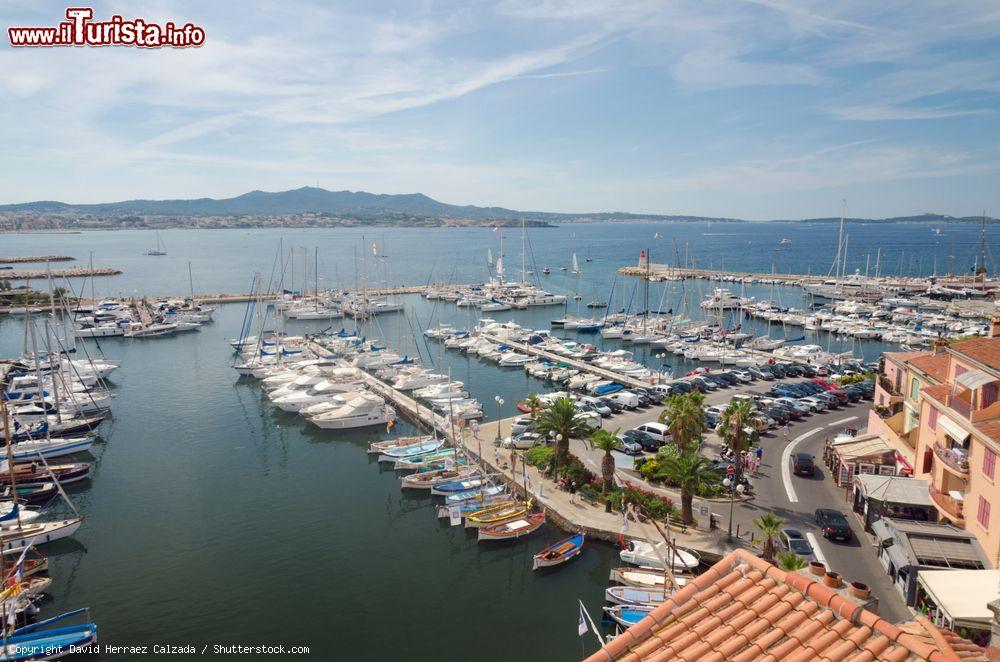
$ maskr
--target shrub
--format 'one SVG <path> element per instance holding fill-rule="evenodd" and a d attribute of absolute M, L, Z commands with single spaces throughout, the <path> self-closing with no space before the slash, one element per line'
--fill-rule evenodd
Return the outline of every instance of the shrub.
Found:
<path fill-rule="evenodd" d="M 640 473 L 644 479 L 651 480 L 659 470 L 661 465 L 660 461 L 656 459 L 650 459 L 643 463 L 640 469 Z"/>
<path fill-rule="evenodd" d="M 525 457 L 529 463 L 538 468 L 542 469 L 551 465 L 555 454 L 555 449 L 546 445 L 537 445 L 526 451 Z"/>

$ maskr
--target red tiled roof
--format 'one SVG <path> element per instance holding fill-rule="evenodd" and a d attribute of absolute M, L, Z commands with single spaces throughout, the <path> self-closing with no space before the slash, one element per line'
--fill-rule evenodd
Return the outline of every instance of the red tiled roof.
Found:
<path fill-rule="evenodd" d="M 787 662 L 828 661 L 913 660 L 953 661 L 961 659 L 987 660 L 984 649 L 964 644 L 957 648 L 928 621 L 916 632 L 893 625 L 828 587 L 801 573 L 783 571 L 744 550 L 736 550 L 679 590 L 663 604 L 590 657 L 585 662 L 637 661 L 746 662 L 754 659 Z"/>
<path fill-rule="evenodd" d="M 994 338 L 983 337 L 966 340 L 950 345 L 950 349 L 956 353 L 963 355 L 995 369 L 1000 370 L 1000 338 Z"/>
<path fill-rule="evenodd" d="M 939 354 L 929 354 L 916 357 L 907 361 L 911 365 L 930 376 L 933 379 L 939 382 L 946 382 L 949 374 L 950 366 L 950 357 L 945 353 Z"/>
<path fill-rule="evenodd" d="M 995 441 L 1000 442 L 1000 420 L 995 420 L 991 421 L 976 424 L 976 428 L 983 434 Z"/>
<path fill-rule="evenodd" d="M 943 404 L 945 403 L 947 397 L 951 391 L 951 385 L 947 384 L 942 384 L 925 387 L 920 392 L 927 396 L 928 396 Z"/>
<path fill-rule="evenodd" d="M 932 352 L 926 351 L 910 351 L 906 352 L 888 352 L 884 354 L 886 358 L 900 365 L 919 357 L 927 355 L 932 355 Z"/>

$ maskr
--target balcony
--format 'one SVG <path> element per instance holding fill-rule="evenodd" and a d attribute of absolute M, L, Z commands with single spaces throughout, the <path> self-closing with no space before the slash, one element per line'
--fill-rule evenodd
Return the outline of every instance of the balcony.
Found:
<path fill-rule="evenodd" d="M 888 404 L 892 405 L 900 402 L 903 400 L 903 396 L 891 381 L 883 375 L 878 377 L 878 385 L 888 396 Z"/>
<path fill-rule="evenodd" d="M 936 457 L 949 469 L 954 473 L 963 478 L 967 477 L 969 472 L 968 451 L 964 449 L 955 447 L 948 448 L 943 446 L 938 443 L 934 443 L 933 447 L 933 451 Z"/>
<path fill-rule="evenodd" d="M 901 411 L 887 418 L 884 419 L 882 434 L 896 449 L 908 456 L 911 461 L 913 460 L 912 451 L 914 451 L 916 446 L 915 439 L 916 438 L 915 429 L 908 432 L 903 432 L 905 414 Z"/>
<path fill-rule="evenodd" d="M 929 491 L 930 497 L 940 512 L 947 518 L 957 525 L 964 526 L 965 521 L 964 514 L 964 499 L 958 499 L 950 495 L 939 491 L 933 485 L 929 485 Z"/>

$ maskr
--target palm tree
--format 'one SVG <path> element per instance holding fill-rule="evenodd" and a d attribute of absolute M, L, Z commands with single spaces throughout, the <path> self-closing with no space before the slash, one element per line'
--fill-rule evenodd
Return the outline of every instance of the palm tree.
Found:
<path fill-rule="evenodd" d="M 603 491 L 607 492 L 611 487 L 614 477 L 615 464 L 612 456 L 611 451 L 618 447 L 619 443 L 618 435 L 620 428 L 616 428 L 613 432 L 603 429 L 597 429 L 591 434 L 590 439 L 593 447 L 606 453 L 602 459 L 601 468 L 603 483 Z"/>
<path fill-rule="evenodd" d="M 586 437 L 591 433 L 592 429 L 577 412 L 574 402 L 568 398 L 561 398 L 556 400 L 539 414 L 535 431 L 544 436 L 549 436 L 556 440 L 556 468 L 566 463 L 569 447 L 569 438 L 574 437 Z"/>
<path fill-rule="evenodd" d="M 807 564 L 804 558 L 800 556 L 791 550 L 784 550 L 778 556 L 778 562 L 777 564 L 780 569 L 787 571 L 796 571 L 806 566 Z"/>
<path fill-rule="evenodd" d="M 760 544 L 762 545 L 762 558 L 772 564 L 773 563 L 778 549 L 778 539 L 783 521 L 772 513 L 766 513 L 753 520 L 753 524 L 760 530 L 761 534 Z"/>
<path fill-rule="evenodd" d="M 665 408 L 659 416 L 659 421 L 667 425 L 673 441 L 682 453 L 691 446 L 695 449 L 699 446 L 704 428 L 704 395 L 696 391 L 672 396 L 665 401 Z"/>
<path fill-rule="evenodd" d="M 529 414 L 531 419 L 537 419 L 538 413 L 542 411 L 544 407 L 543 403 L 536 393 L 531 393 L 525 398 L 524 403 L 529 409 Z"/>
<path fill-rule="evenodd" d="M 755 404 L 749 400 L 733 400 L 727 405 L 720 418 L 716 431 L 725 443 L 732 451 L 734 455 L 734 477 L 736 486 L 740 484 L 743 472 L 743 464 L 741 460 L 741 453 L 749 449 L 760 438 L 755 426 L 760 416 L 755 408 Z"/>
<path fill-rule="evenodd" d="M 718 475 L 713 471 L 706 468 L 710 462 L 693 450 L 685 452 L 675 457 L 666 458 L 655 476 L 663 479 L 668 483 L 677 487 L 681 490 L 682 521 L 687 524 L 694 523 L 693 510 L 693 495 L 704 486 L 714 484 L 718 479 Z"/>

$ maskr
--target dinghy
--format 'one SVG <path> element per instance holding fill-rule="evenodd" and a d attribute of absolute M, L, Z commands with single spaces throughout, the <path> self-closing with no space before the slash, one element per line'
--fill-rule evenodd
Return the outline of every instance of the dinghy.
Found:
<path fill-rule="evenodd" d="M 480 488 L 484 485 L 485 480 L 482 476 L 474 475 L 474 472 L 469 472 L 468 476 L 455 479 L 438 482 L 431 487 L 431 495 L 446 496 Z"/>
<path fill-rule="evenodd" d="M 545 522 L 545 513 L 533 513 L 496 524 L 481 527 L 478 532 L 478 541 L 493 541 L 512 540 L 532 533 L 540 528 Z"/>
<path fill-rule="evenodd" d="M 674 550 L 661 543 L 658 547 L 659 555 L 652 545 L 644 541 L 630 541 L 625 549 L 621 550 L 620 557 L 623 562 L 649 568 L 664 569 L 664 562 L 660 560 L 660 555 L 671 562 L 674 571 L 691 571 L 698 567 L 701 558 L 695 552 L 678 547 Z"/>
<path fill-rule="evenodd" d="M 580 554 L 582 550 L 585 538 L 585 533 L 580 533 L 550 545 L 533 556 L 533 570 L 559 565 L 568 561 Z"/>
<path fill-rule="evenodd" d="M 607 601 L 615 604 L 628 605 L 650 605 L 655 606 L 664 602 L 666 598 L 674 592 L 671 590 L 665 590 L 662 588 L 643 588 L 628 586 L 609 586 L 604 593 Z"/>
<path fill-rule="evenodd" d="M 663 570 L 658 570 L 650 568 L 620 567 L 611 570 L 610 580 L 623 585 L 644 588 L 663 588 L 666 583 L 666 578 Z M 685 586 L 688 578 L 675 576 L 674 580 L 679 587 Z"/>
<path fill-rule="evenodd" d="M 79 463 L 44 465 L 36 463 L 26 464 L 14 464 L 13 473 L 18 486 L 35 486 L 51 482 L 54 478 L 64 485 L 89 479 L 92 464 L 88 462 Z M 10 485 L 11 471 L 2 471 L 0 475 L 0 485 Z"/>
<path fill-rule="evenodd" d="M 530 508 L 531 502 L 509 501 L 505 501 L 482 509 L 478 511 L 471 513 L 466 517 L 465 524 L 466 527 L 478 527 L 492 525 L 506 520 L 524 516 L 529 512 Z"/>
<path fill-rule="evenodd" d="M 498 495 L 494 496 L 488 496 L 481 499 L 464 502 L 460 504 L 447 504 L 438 506 L 436 515 L 440 518 L 446 518 L 450 517 L 450 508 L 455 506 L 459 507 L 460 516 L 464 518 L 468 515 L 487 507 L 504 503 L 509 503 L 509 497 L 506 495 Z"/>
<path fill-rule="evenodd" d="M 87 609 L 78 609 L 55 617 L 13 630 L 11 634 L 5 638 L 6 645 L 5 650 L 0 651 L 0 662 L 18 662 L 30 660 L 49 660 L 62 658 L 97 642 L 97 624 L 89 623 L 43 629 L 58 622 L 83 613 L 87 613 Z"/>
<path fill-rule="evenodd" d="M 415 444 L 411 444 L 395 448 L 390 448 L 380 451 L 378 462 L 396 462 L 400 460 L 417 456 L 438 450 L 444 445 L 444 440 L 432 439 L 428 439 Z"/>
<path fill-rule="evenodd" d="M 655 607 L 651 606 L 633 605 L 616 605 L 609 607 L 605 607 L 604 610 L 607 616 L 623 627 L 628 628 L 637 623 L 647 616 Z"/>
<path fill-rule="evenodd" d="M 404 476 L 401 480 L 401 489 L 430 489 L 439 483 L 453 481 L 472 474 L 477 470 L 471 467 L 456 469 L 442 469 L 424 472 L 420 472 Z"/>

